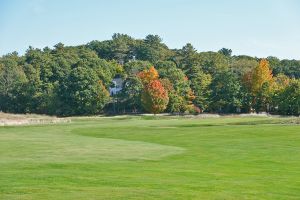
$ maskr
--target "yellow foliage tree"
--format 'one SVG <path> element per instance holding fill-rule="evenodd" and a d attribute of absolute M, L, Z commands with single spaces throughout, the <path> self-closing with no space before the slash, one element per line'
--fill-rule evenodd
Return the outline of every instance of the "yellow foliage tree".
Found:
<path fill-rule="evenodd" d="M 254 68 L 252 72 L 247 76 L 243 77 L 246 84 L 250 79 L 250 86 L 249 88 L 253 96 L 252 105 L 257 112 L 262 111 L 268 111 L 270 107 L 271 99 L 272 94 L 274 89 L 274 81 L 272 73 L 272 71 L 269 66 L 269 62 L 266 59 L 262 59 L 257 67 Z M 248 80 L 247 82 L 247 78 L 248 76 Z"/>
<path fill-rule="evenodd" d="M 273 78 L 272 71 L 269 66 L 269 62 L 265 59 L 262 59 L 257 67 L 253 70 L 251 78 L 252 78 L 252 82 L 251 89 L 252 93 L 255 94 L 262 88 L 263 84 L 267 83 L 271 86 L 273 82 Z"/>

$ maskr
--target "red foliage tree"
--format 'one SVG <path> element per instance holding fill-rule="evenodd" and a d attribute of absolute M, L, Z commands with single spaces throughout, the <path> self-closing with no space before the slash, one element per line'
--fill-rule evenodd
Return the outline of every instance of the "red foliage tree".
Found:
<path fill-rule="evenodd" d="M 156 114 L 161 112 L 165 110 L 168 104 L 169 100 L 168 94 L 166 90 L 164 88 L 160 80 L 151 80 L 144 88 L 141 98 L 144 109 L 151 113 Z"/>
<path fill-rule="evenodd" d="M 159 77 L 158 73 L 154 67 L 152 67 L 148 70 L 144 70 L 144 71 L 139 73 L 138 76 L 142 81 L 144 88 L 142 92 L 141 99 L 142 105 L 146 111 L 155 114 L 159 113 L 165 110 L 168 104 L 169 100 L 168 93 L 167 89 L 165 89 L 162 82 L 158 79 Z"/>

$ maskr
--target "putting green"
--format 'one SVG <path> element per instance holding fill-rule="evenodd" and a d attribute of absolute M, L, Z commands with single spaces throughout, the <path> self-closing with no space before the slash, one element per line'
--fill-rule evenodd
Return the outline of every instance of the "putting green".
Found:
<path fill-rule="evenodd" d="M 45 163 L 49 162 L 64 163 L 99 162 L 111 162 L 129 160 L 157 160 L 170 155 L 179 154 L 183 152 L 184 148 L 166 145 L 162 145 L 153 143 L 137 141 L 131 141 L 118 139 L 87 137 L 76 135 L 52 134 L 40 132 L 41 133 L 32 133 L 17 135 L 19 134 L 4 133 L 0 134 L 1 148 L 1 158 L 0 163 L 23 162 L 31 162 Z"/>

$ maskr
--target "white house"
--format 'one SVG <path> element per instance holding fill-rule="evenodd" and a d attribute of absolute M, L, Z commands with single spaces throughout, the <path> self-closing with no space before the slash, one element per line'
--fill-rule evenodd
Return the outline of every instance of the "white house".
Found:
<path fill-rule="evenodd" d="M 118 93 L 122 90 L 123 82 L 122 78 L 114 78 L 112 81 L 112 85 L 109 89 L 110 93 L 111 96 L 116 95 Z"/>

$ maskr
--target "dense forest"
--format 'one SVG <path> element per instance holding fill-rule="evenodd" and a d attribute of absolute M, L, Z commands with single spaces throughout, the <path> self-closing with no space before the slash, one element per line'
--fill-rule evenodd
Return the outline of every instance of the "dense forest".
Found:
<path fill-rule="evenodd" d="M 223 48 L 217 52 L 197 52 L 193 46 L 188 43 L 180 49 L 171 49 L 163 43 L 161 38 L 156 35 L 149 35 L 144 39 L 135 39 L 125 34 L 114 34 L 111 40 L 99 41 L 93 41 L 87 44 L 78 46 L 65 46 L 60 42 L 52 48 L 47 47 L 40 49 L 29 47 L 24 55 L 19 55 L 15 52 L 0 57 L 0 111 L 15 113 L 35 113 L 64 116 L 79 115 L 134 113 L 148 112 L 153 113 L 165 112 L 174 113 L 188 113 L 195 114 L 203 112 L 224 113 L 270 112 L 275 114 L 300 115 L 300 60 L 281 60 L 275 57 L 259 58 L 242 55 L 233 57 L 231 49 Z M 123 88 L 117 95 L 110 95 L 109 88 L 114 86 L 112 81 L 116 76 L 123 79 Z"/>

